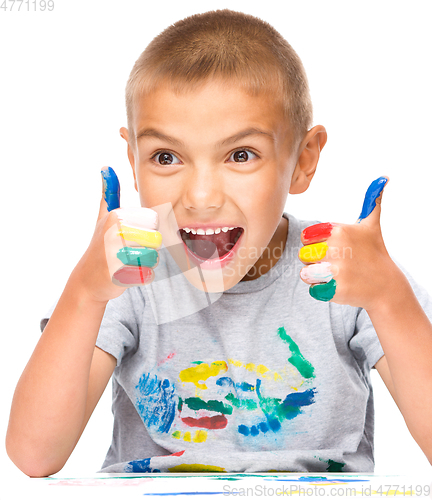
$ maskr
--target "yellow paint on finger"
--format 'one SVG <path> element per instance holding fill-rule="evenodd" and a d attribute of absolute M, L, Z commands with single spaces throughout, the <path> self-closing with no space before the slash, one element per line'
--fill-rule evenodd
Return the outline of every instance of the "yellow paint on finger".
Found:
<path fill-rule="evenodd" d="M 327 242 L 321 242 L 317 243 L 303 246 L 299 252 L 299 258 L 302 262 L 307 263 L 312 263 L 321 261 L 326 255 L 328 248 Z"/>
<path fill-rule="evenodd" d="M 125 240 L 129 241 L 134 242 L 144 247 L 152 248 L 157 249 L 161 246 L 162 242 L 162 236 L 160 232 L 156 231 L 148 231 L 133 227 L 127 226 L 121 224 L 121 228 L 118 234 Z"/>

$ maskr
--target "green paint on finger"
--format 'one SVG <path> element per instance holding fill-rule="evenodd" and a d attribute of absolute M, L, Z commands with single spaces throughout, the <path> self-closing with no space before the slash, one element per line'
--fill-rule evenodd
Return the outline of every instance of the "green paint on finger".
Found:
<path fill-rule="evenodd" d="M 124 265 L 146 267 L 150 268 L 156 265 L 158 257 L 158 252 L 151 248 L 147 248 L 123 247 L 118 251 L 117 256 L 122 262 Z"/>
<path fill-rule="evenodd" d="M 319 284 L 310 286 L 309 291 L 310 295 L 315 299 L 321 301 L 330 301 L 334 296 L 336 292 L 336 281 L 333 279 L 327 283 Z"/>

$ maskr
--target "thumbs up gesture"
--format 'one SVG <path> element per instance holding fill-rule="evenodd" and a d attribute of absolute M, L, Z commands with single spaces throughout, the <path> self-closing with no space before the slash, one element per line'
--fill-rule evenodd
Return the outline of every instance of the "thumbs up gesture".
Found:
<path fill-rule="evenodd" d="M 303 281 L 310 285 L 309 294 L 317 300 L 330 301 L 341 304 L 348 304 L 356 307 L 371 308 L 381 298 L 395 265 L 388 254 L 383 241 L 380 224 L 381 202 L 384 187 L 388 181 L 388 177 L 379 177 L 369 186 L 365 198 L 362 211 L 356 224 L 321 223 L 306 228 L 301 235 L 301 240 L 304 246 L 299 250 L 299 259 L 306 265 L 301 271 L 300 276 Z"/>
<path fill-rule="evenodd" d="M 96 229 L 89 247 L 74 272 L 79 273 L 80 281 L 90 294 L 98 301 L 104 302 L 121 295 L 126 288 L 148 284 L 154 280 L 154 268 L 158 263 L 158 250 L 162 243 L 162 235 L 157 231 L 158 223 L 158 215 L 154 210 L 142 207 L 134 208 L 120 208 L 120 186 L 117 176 L 111 167 L 105 167 L 101 172 L 103 183 L 103 189 Z"/>

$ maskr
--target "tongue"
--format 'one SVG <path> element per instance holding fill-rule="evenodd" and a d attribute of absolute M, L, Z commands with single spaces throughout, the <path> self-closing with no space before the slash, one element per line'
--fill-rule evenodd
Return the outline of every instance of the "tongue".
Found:
<path fill-rule="evenodd" d="M 217 249 L 218 256 L 221 257 L 227 253 L 234 245 L 231 241 L 231 231 L 225 232 L 221 231 L 219 234 L 207 235 L 201 235 L 189 233 L 189 237 L 191 242 L 192 251 L 201 257 L 207 259 L 212 258 L 216 258 L 215 252 Z"/>

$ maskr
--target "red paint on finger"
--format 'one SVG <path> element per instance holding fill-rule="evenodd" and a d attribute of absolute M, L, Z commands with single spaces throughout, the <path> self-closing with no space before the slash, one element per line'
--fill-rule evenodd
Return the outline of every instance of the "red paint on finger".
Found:
<path fill-rule="evenodd" d="M 152 269 L 144 267 L 126 266 L 116 271 L 113 276 L 113 279 L 115 279 L 120 283 L 125 285 L 144 284 L 152 279 Z"/>
<path fill-rule="evenodd" d="M 320 242 L 324 241 L 331 236 L 332 230 L 335 224 L 329 223 L 319 223 L 321 224 L 316 224 L 309 227 L 303 230 L 303 241 L 308 244 Z"/>

